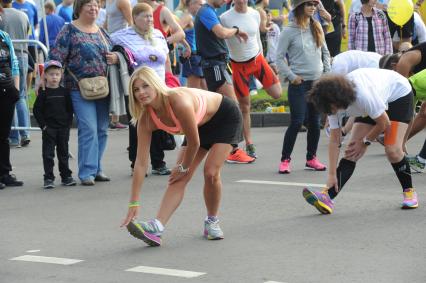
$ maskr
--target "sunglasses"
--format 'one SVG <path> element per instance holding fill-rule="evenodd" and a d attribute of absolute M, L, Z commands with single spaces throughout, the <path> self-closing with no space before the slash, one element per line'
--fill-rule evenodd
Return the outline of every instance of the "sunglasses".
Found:
<path fill-rule="evenodd" d="M 318 3 L 316 2 L 305 2 L 305 5 L 309 7 L 317 7 L 318 5 Z"/>

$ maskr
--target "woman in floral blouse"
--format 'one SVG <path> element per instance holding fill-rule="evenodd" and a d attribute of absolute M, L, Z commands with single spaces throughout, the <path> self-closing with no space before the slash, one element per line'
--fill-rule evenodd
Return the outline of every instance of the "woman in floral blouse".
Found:
<path fill-rule="evenodd" d="M 61 62 L 65 67 L 65 86 L 71 90 L 71 96 L 78 126 L 78 157 L 79 177 L 83 185 L 90 186 L 94 185 L 96 181 L 109 181 L 108 177 L 103 173 L 101 162 L 106 145 L 109 120 L 109 98 L 94 100 L 85 100 L 80 93 L 77 80 L 93 77 L 107 75 L 107 64 L 114 64 L 117 58 L 110 52 L 111 44 L 107 33 L 96 25 L 96 21 L 99 11 L 99 2 L 95 0 L 77 0 L 74 4 L 74 21 L 64 27 L 58 35 L 55 48 L 50 51 L 49 59 Z"/>

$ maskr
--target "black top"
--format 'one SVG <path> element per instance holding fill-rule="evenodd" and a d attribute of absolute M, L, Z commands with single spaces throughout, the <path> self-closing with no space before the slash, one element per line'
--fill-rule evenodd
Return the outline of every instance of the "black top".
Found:
<path fill-rule="evenodd" d="M 229 53 L 224 39 L 221 39 L 216 36 L 212 30 L 208 30 L 205 25 L 201 22 L 200 17 L 202 17 L 206 14 L 211 14 L 211 12 L 215 13 L 214 8 L 207 4 L 204 4 L 199 10 L 196 15 L 194 24 L 195 26 L 195 33 L 197 52 L 203 59 L 220 59 L 221 56 L 225 56 Z M 209 8 L 212 11 L 208 11 Z M 220 19 L 218 18 L 218 19 L 220 23 Z"/>
<path fill-rule="evenodd" d="M 324 8 L 331 16 L 332 21 L 334 25 L 340 24 L 341 22 L 342 17 L 341 16 L 339 7 L 336 2 L 336 0 L 321 0 L 321 2 Z"/>
<path fill-rule="evenodd" d="M 12 69 L 11 62 L 11 58 L 9 46 L 7 44 L 4 39 L 0 39 L 0 87 L 7 88 L 13 86 Z"/>
<path fill-rule="evenodd" d="M 417 50 L 419 50 L 421 53 L 421 58 L 422 56 L 420 63 L 415 66 L 412 71 L 413 71 L 414 74 L 426 69 L 426 42 L 425 42 L 418 44 L 406 51 Z"/>
<path fill-rule="evenodd" d="M 34 116 L 36 119 L 41 129 L 42 129 L 46 126 L 50 128 L 60 129 L 61 128 L 69 128 L 71 125 L 73 117 L 73 112 L 72 103 L 70 95 L 69 90 L 63 87 L 59 87 L 55 89 L 47 88 L 43 91 L 41 88 L 35 101 L 33 109 Z"/>
<path fill-rule="evenodd" d="M 372 21 L 372 17 L 366 17 L 366 19 L 368 23 L 368 51 L 373 52 L 377 51 L 376 50 L 375 46 L 373 30 Z"/>

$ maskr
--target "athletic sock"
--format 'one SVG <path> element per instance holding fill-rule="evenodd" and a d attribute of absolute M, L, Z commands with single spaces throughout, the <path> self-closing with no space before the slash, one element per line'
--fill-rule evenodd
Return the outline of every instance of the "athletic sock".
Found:
<path fill-rule="evenodd" d="M 218 221 L 218 217 L 216 216 L 207 216 L 205 220 L 211 222 L 217 222 Z"/>
<path fill-rule="evenodd" d="M 232 148 L 231 154 L 234 154 L 238 148 L 238 144 L 231 144 Z"/>
<path fill-rule="evenodd" d="M 425 162 L 426 160 L 425 161 L 426 157 L 426 139 L 419 154 L 418 153 L 418 157 L 421 157 L 421 159 L 419 158 L 420 161 Z"/>
<path fill-rule="evenodd" d="M 391 163 L 392 166 L 394 170 L 401 185 L 403 190 L 408 188 L 412 188 L 412 183 L 411 172 L 409 164 L 406 158 L 404 156 L 403 159 L 399 162 L 395 163 Z"/>
<path fill-rule="evenodd" d="M 337 183 L 339 187 L 339 191 L 337 193 L 334 186 L 328 189 L 328 193 L 331 199 L 334 199 L 337 195 L 342 189 L 343 187 L 350 178 L 355 170 L 356 162 L 346 159 L 342 158 L 339 163 L 338 167 L 336 171 L 337 177 Z"/>
<path fill-rule="evenodd" d="M 162 233 L 164 231 L 164 227 L 162 223 L 157 219 L 154 219 L 153 221 L 157 227 L 160 233 Z"/>

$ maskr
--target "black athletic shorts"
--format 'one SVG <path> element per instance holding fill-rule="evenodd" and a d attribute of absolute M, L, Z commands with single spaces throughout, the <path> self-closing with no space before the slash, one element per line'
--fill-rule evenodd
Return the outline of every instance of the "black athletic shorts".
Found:
<path fill-rule="evenodd" d="M 413 102 L 414 96 L 412 91 L 409 94 L 398 99 L 390 103 L 389 102 L 387 113 L 389 117 L 390 121 L 396 121 L 408 124 L 412 119 L 414 114 L 413 107 Z M 374 125 L 377 123 L 370 117 L 366 116 L 364 117 L 356 117 L 354 122 L 364 123 Z"/>
<path fill-rule="evenodd" d="M 414 15 L 412 15 L 408 22 L 403 25 L 402 27 L 397 25 L 391 20 L 386 12 L 385 13 L 387 17 L 389 29 L 391 37 L 392 39 L 397 31 L 399 37 L 401 38 L 401 32 L 402 34 L 402 38 L 409 38 L 413 36 L 414 30 Z"/>
<path fill-rule="evenodd" d="M 219 143 L 230 144 L 237 144 L 243 140 L 242 129 L 242 115 L 238 105 L 231 99 L 225 96 L 224 95 L 218 110 L 212 118 L 203 125 L 198 128 L 201 148 L 208 150 L 215 144 Z M 186 146 L 187 142 L 185 138 L 181 146 Z"/>
<path fill-rule="evenodd" d="M 216 92 L 223 84 L 227 83 L 232 85 L 232 78 L 230 73 L 228 69 L 229 69 L 228 65 L 226 62 L 215 60 L 206 60 L 202 59 L 201 64 L 202 70 L 205 78 L 208 90 L 211 91 Z"/>

